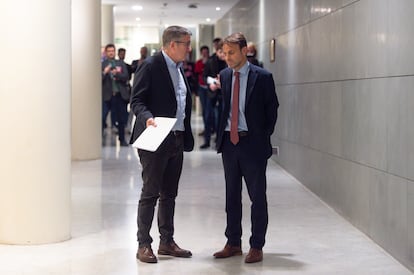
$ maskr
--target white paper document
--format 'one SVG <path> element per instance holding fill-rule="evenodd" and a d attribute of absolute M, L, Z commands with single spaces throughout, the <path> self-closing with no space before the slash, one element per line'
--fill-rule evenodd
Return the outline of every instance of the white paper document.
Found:
<path fill-rule="evenodd" d="M 208 76 L 207 79 L 207 84 L 216 84 L 217 80 L 217 79 L 210 76 Z"/>
<path fill-rule="evenodd" d="M 160 145 L 170 132 L 174 125 L 177 119 L 176 118 L 158 117 L 154 118 L 157 127 L 150 126 L 145 129 L 143 133 L 139 136 L 132 146 L 137 148 L 153 152 L 157 150 Z"/>

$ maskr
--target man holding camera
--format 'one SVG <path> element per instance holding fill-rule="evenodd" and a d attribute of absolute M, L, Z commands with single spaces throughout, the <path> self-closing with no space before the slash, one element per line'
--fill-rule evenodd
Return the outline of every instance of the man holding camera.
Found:
<path fill-rule="evenodd" d="M 103 103 L 102 112 L 102 132 L 104 132 L 106 125 L 106 119 L 109 111 L 113 112 L 113 117 L 114 121 L 112 123 L 117 126 L 120 144 L 122 146 L 128 146 L 125 140 L 124 131 L 126 121 L 125 120 L 125 116 L 127 104 L 122 97 L 123 94 L 127 93 L 127 89 L 126 84 L 129 78 L 128 70 L 124 62 L 120 60 L 115 60 L 115 47 L 112 43 L 105 46 L 105 52 L 106 58 L 102 63 L 102 97 Z"/>

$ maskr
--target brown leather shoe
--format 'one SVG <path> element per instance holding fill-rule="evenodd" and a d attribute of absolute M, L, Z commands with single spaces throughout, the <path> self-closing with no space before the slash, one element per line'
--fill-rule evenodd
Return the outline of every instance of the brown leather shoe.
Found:
<path fill-rule="evenodd" d="M 157 259 L 152 250 L 150 246 L 146 246 L 146 247 L 139 248 L 137 253 L 136 256 L 141 262 L 150 263 L 157 263 Z"/>
<path fill-rule="evenodd" d="M 181 249 L 173 240 L 171 243 L 167 244 L 162 244 L 160 243 L 158 251 L 159 256 L 160 255 L 168 255 L 176 257 L 179 257 L 188 258 L 192 256 L 192 254 L 189 250 Z"/>
<path fill-rule="evenodd" d="M 249 253 L 247 255 L 245 259 L 245 263 L 250 263 L 261 262 L 263 259 L 263 253 L 261 249 L 250 248 Z"/>
<path fill-rule="evenodd" d="M 216 258 L 227 258 L 233 256 L 242 255 L 242 251 L 240 246 L 231 246 L 227 244 L 226 244 L 224 248 L 222 250 L 215 253 L 212 255 Z"/>

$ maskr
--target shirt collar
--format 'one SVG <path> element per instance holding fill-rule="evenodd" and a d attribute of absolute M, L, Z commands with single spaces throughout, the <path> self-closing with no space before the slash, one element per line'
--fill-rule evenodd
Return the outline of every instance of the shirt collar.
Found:
<path fill-rule="evenodd" d="M 163 49 L 162 52 L 162 53 L 166 61 L 167 65 L 167 66 L 175 68 L 179 68 L 182 67 L 183 62 L 181 62 L 175 63 L 168 55 L 168 53 L 167 55 Z"/>
<path fill-rule="evenodd" d="M 239 71 L 241 75 L 247 75 L 249 68 L 250 63 L 248 61 L 239 69 L 238 73 Z M 233 68 L 233 75 L 236 72 Z"/>

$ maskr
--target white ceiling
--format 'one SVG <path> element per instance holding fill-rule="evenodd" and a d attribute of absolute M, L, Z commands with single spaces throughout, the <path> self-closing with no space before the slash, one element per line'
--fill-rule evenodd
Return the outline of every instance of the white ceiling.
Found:
<path fill-rule="evenodd" d="M 154 27 L 158 27 L 168 25 L 179 25 L 187 27 L 194 27 L 200 24 L 213 24 L 230 10 L 239 0 L 137 0 L 102 0 L 102 4 L 111 4 L 115 6 L 114 13 L 114 20 L 116 25 L 131 26 Z M 134 10 L 132 6 L 142 6 L 142 10 Z M 194 4 L 198 7 L 192 9 L 187 6 Z M 220 11 L 216 11 L 216 7 L 220 7 Z M 206 21 L 206 18 L 210 18 L 210 22 Z M 136 18 L 140 19 L 138 22 Z"/>

